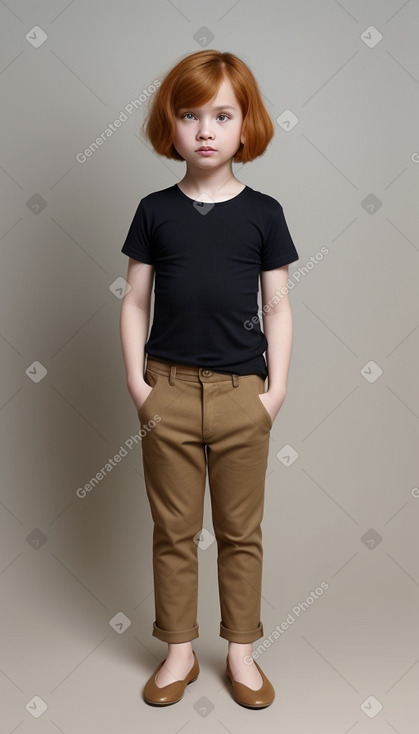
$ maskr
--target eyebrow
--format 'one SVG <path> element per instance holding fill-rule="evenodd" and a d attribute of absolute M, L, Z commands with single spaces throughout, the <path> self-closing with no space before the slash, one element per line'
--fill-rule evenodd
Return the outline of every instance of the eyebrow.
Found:
<path fill-rule="evenodd" d="M 213 109 L 218 111 L 220 110 L 229 109 L 233 110 L 237 109 L 233 106 L 229 105 L 219 105 L 221 106 L 213 107 Z M 192 106 L 193 107 L 184 107 L 178 108 L 182 110 L 185 109 L 198 109 L 196 108 Z"/>

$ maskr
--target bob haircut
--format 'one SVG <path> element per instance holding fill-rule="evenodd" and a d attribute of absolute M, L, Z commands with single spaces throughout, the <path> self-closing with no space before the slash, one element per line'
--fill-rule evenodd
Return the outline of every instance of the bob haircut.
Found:
<path fill-rule="evenodd" d="M 151 106 L 142 127 L 143 131 L 157 153 L 171 159 L 184 161 L 173 145 L 176 126 L 176 114 L 180 108 L 204 105 L 215 97 L 223 80 L 229 79 L 241 109 L 243 118 L 242 133 L 245 137 L 245 144 L 241 143 L 233 159 L 234 162 L 246 163 L 253 160 L 264 153 L 274 134 L 274 126 L 262 100 L 258 85 L 252 73 L 245 63 L 232 53 L 208 49 L 188 55 L 176 64 L 166 75 L 151 100 Z"/>

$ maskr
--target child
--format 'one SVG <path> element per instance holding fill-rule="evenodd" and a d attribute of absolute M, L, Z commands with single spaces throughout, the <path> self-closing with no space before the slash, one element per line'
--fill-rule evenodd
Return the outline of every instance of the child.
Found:
<path fill-rule="evenodd" d="M 275 131 L 261 98 L 257 83 L 248 67 L 234 54 L 205 49 L 184 58 L 170 70 L 155 93 L 145 124 L 146 134 L 156 152 L 170 159 L 186 161 L 186 173 L 179 183 L 145 196 L 139 203 L 121 252 L 129 256 L 127 280 L 129 287 L 121 308 L 121 339 L 129 392 L 141 422 L 149 427 L 142 441 L 145 484 L 153 521 L 153 561 L 155 616 L 152 635 L 168 644 L 168 655 L 145 684 L 144 697 L 148 704 L 163 705 L 179 702 L 187 685 L 199 676 L 199 664 L 190 642 L 199 636 L 197 623 L 198 549 L 202 527 L 206 468 L 210 489 L 213 526 L 218 550 L 217 568 L 221 616 L 219 635 L 228 641 L 227 670 L 236 703 L 257 709 L 271 705 L 275 695 L 273 687 L 252 656 L 253 642 L 264 635 L 260 614 L 264 488 L 271 427 L 285 398 L 292 343 L 292 318 L 288 296 L 288 264 L 299 259 L 279 201 L 240 182 L 232 173 L 232 162 L 247 163 L 264 153 Z M 260 276 L 263 314 L 263 332 L 259 321 L 257 297 Z M 149 337 L 151 290 L 155 274 L 154 316 Z"/>

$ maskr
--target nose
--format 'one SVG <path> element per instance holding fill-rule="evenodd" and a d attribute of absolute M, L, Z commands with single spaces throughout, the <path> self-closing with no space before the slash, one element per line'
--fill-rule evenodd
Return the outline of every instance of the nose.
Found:
<path fill-rule="evenodd" d="M 199 140 L 205 139 L 203 140 L 205 140 L 214 138 L 214 134 L 210 129 L 209 123 L 202 121 L 197 136 Z"/>
<path fill-rule="evenodd" d="M 198 135 L 198 139 L 201 140 L 213 140 L 214 136 L 210 133 L 203 132 Z"/>

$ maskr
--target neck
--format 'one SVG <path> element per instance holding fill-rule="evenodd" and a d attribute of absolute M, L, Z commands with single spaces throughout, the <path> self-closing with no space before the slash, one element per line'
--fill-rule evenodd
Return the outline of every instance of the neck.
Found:
<path fill-rule="evenodd" d="M 234 175 L 231 168 L 217 171 L 205 171 L 194 169 L 187 170 L 183 179 L 178 184 L 191 195 L 197 195 L 203 192 L 215 198 L 220 195 L 227 194 L 237 188 L 241 183 Z"/>

